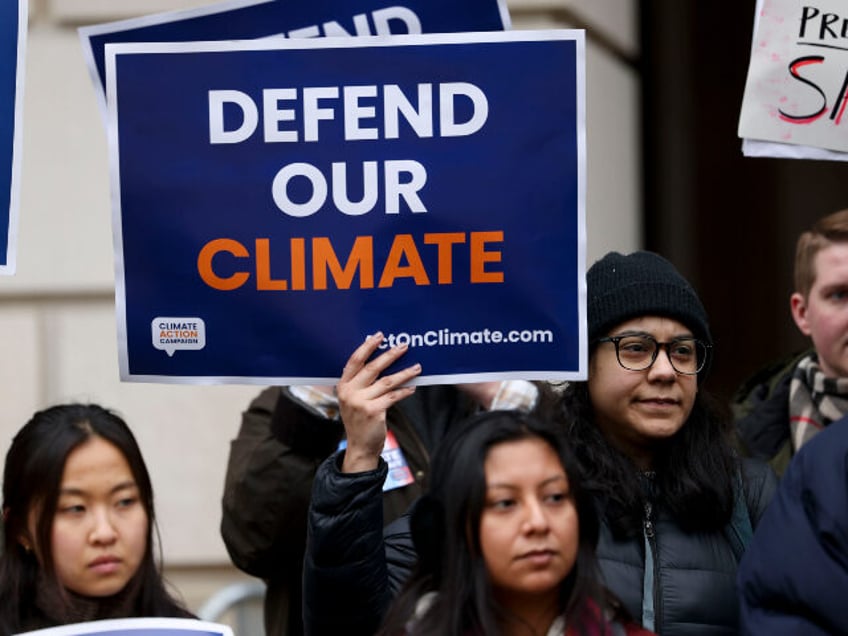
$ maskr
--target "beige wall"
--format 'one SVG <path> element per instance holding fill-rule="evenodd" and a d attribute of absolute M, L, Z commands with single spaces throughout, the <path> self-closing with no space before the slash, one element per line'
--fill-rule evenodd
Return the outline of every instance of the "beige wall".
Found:
<path fill-rule="evenodd" d="M 11 437 L 34 410 L 63 400 L 94 401 L 119 409 L 136 432 L 154 479 L 165 558 L 173 577 L 195 607 L 212 588 L 237 577 L 232 571 L 218 533 L 220 496 L 229 441 L 236 431 L 241 411 L 258 388 L 246 386 L 195 387 L 119 383 L 114 310 L 111 218 L 105 134 L 76 31 L 77 26 L 209 3 L 185 0 L 31 0 L 25 94 L 23 166 L 17 274 L 0 278 L 0 381 L 5 391 L 0 429 L 0 452 L 4 455 Z M 632 0 L 537 1 L 515 0 L 509 3 L 514 28 L 588 27 L 587 49 L 588 233 L 587 259 L 591 262 L 609 249 L 629 250 L 638 247 L 640 221 L 638 76 L 620 57 L 637 55 L 634 7 Z"/>

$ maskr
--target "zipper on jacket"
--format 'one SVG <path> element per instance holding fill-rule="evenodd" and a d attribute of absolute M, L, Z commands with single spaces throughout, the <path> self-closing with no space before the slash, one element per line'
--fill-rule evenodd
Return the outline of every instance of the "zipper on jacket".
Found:
<path fill-rule="evenodd" d="M 659 586 L 659 567 L 657 557 L 656 535 L 653 520 L 653 508 L 651 502 L 647 501 L 644 504 L 644 515 L 643 526 L 645 549 L 645 557 L 642 602 L 642 624 L 645 629 L 658 633 L 659 619 L 661 612 L 661 601 L 658 594 Z"/>

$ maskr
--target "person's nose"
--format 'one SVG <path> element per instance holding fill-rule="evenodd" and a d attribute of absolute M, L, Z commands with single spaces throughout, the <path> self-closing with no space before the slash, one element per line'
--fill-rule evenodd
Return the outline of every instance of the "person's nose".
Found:
<path fill-rule="evenodd" d="M 660 348 L 652 365 L 649 369 L 649 377 L 654 381 L 672 381 L 676 379 L 677 373 L 671 362 L 668 345 L 660 345 Z"/>
<path fill-rule="evenodd" d="M 533 499 L 526 503 L 525 508 L 524 528 L 527 533 L 533 533 L 546 532 L 549 526 L 548 518 L 541 500 Z"/>
<path fill-rule="evenodd" d="M 90 540 L 92 544 L 101 545 L 109 545 L 113 543 L 117 540 L 118 534 L 109 510 L 104 507 L 98 507 L 93 510 L 93 524 L 90 535 Z"/>

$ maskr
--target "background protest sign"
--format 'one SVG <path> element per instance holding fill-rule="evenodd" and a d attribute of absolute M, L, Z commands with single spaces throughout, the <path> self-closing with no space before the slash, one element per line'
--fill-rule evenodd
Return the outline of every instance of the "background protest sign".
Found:
<path fill-rule="evenodd" d="M 323 36 L 362 36 L 397 34 L 503 30 L 509 28 L 509 14 L 504 0 L 355 0 L 310 0 L 306 2 L 293 2 L 286 0 L 232 0 L 207 7 L 157 14 L 139 18 L 81 28 L 79 32 L 88 66 L 96 87 L 101 107 L 105 114 L 105 47 L 106 43 L 206 41 L 248 39 L 276 36 L 295 38 L 307 38 Z"/>
<path fill-rule="evenodd" d="M 19 206 L 22 130 L 23 93 L 27 23 L 27 0 L 7 0 L 0 4 L 0 274 L 12 275 L 15 271 L 16 261 L 16 246 Z"/>
<path fill-rule="evenodd" d="M 108 44 L 107 51 L 109 138 L 115 200 L 116 295 L 122 380 L 170 382 L 335 383 L 350 353 L 370 334 L 383 330 L 388 345 L 410 342 L 404 364 L 422 363 L 424 384 L 507 377 L 566 380 L 585 376 L 585 184 L 584 43 L 580 30 L 239 42 Z"/>
<path fill-rule="evenodd" d="M 62 625 L 23 633 L 18 636 L 78 636 L 233 636 L 233 630 L 227 625 L 192 619 L 170 618 L 127 618 L 125 619 L 109 619 Z"/>
<path fill-rule="evenodd" d="M 848 29 L 848 7 L 843 0 L 812 0 L 802 3 L 792 0 L 758 0 L 751 57 L 738 129 L 739 136 L 744 138 L 743 151 L 746 155 L 839 160 L 848 160 Z"/>

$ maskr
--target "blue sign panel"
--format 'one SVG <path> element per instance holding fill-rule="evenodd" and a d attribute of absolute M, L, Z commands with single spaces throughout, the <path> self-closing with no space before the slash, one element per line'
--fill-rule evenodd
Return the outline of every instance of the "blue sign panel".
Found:
<path fill-rule="evenodd" d="M 487 31 L 509 29 L 509 14 L 504 0 L 357 0 L 354 4 L 347 0 L 310 0 L 306 2 L 294 2 L 290 0 L 235 0 L 203 8 L 160 14 L 79 29 L 90 68 L 98 87 L 105 91 L 104 47 L 107 43 L 134 42 L 170 42 L 251 39 L 274 36 L 293 38 L 308 38 L 326 36 L 365 36 L 374 35 Z"/>
<path fill-rule="evenodd" d="M 583 33 L 577 30 L 303 40 L 108 45 L 106 51 L 110 143 L 116 194 L 117 299 L 123 380 L 177 382 L 333 383 L 348 357 L 369 333 L 384 332 L 386 346 L 409 343 L 403 364 L 422 363 L 421 384 L 503 378 L 570 379 L 585 377 Z"/>
<path fill-rule="evenodd" d="M 0 3 L 0 274 L 14 275 L 15 266 L 21 151 L 22 134 L 23 82 L 24 73 L 27 14 L 26 0 L 10 0 Z"/>

